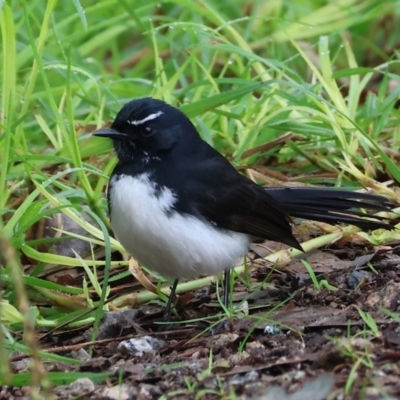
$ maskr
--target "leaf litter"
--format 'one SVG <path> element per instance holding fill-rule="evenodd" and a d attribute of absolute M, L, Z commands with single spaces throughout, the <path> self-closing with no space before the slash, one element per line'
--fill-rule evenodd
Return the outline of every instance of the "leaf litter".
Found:
<path fill-rule="evenodd" d="M 346 398 L 358 398 L 362 392 L 366 398 L 378 398 L 384 393 L 395 398 L 400 396 L 400 324 L 386 313 L 385 308 L 398 314 L 400 294 L 399 244 L 373 246 L 359 240 L 353 245 L 348 239 L 345 244 L 335 243 L 328 249 L 313 251 L 303 256 L 311 264 L 318 279 L 326 279 L 335 290 L 317 290 L 303 264 L 296 258 L 280 269 L 262 259 L 267 253 L 282 246 L 274 243 L 255 244 L 248 255 L 249 277 L 235 280 L 233 295 L 234 305 L 246 303 L 243 313 L 229 318 L 229 332 L 210 335 L 211 318 L 217 314 L 222 318 L 215 284 L 197 290 L 180 298 L 176 305 L 175 319 L 182 324 L 173 323 L 162 330 L 158 322 L 163 310 L 163 303 L 157 302 L 105 313 L 95 341 L 90 341 L 91 331 L 86 328 L 60 331 L 44 337 L 41 344 L 46 351 L 80 359 L 80 365 L 75 367 L 61 363 L 46 364 L 48 371 L 108 372 L 110 376 L 106 383 L 96 383 L 86 378 L 81 378 L 69 385 L 55 387 L 55 393 L 62 398 L 115 399 L 160 399 L 221 399 L 226 398 L 259 399 L 319 399 L 339 397 L 347 392 Z M 27 358 L 20 354 L 11 360 L 15 372 L 27 369 Z M 10 395 L 23 395 L 23 389 L 4 387 L 0 393 L 0 398 Z M 356 377 L 348 390 L 349 377 L 353 373 Z"/>

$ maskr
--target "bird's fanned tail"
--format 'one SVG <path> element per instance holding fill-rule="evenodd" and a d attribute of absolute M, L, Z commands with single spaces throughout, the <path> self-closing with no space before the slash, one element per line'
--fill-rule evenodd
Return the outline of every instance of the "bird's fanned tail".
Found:
<path fill-rule="evenodd" d="M 380 228 L 392 229 L 391 225 L 383 221 L 384 218 L 369 215 L 359 210 L 364 209 L 368 212 L 390 211 L 391 207 L 388 199 L 382 196 L 348 190 L 333 188 L 295 187 L 290 188 L 284 187 L 271 187 L 266 189 L 269 195 L 281 205 L 289 215 L 293 217 L 306 219 L 334 224 L 343 223 L 354 225 L 364 230 L 372 230 Z"/>

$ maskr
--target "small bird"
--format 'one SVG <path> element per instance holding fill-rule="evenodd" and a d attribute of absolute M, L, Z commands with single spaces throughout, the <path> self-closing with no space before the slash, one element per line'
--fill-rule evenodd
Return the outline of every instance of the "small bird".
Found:
<path fill-rule="evenodd" d="M 109 128 L 96 130 L 93 135 L 112 139 L 119 161 L 111 175 L 108 192 L 108 201 L 112 229 L 118 239 L 127 251 L 142 264 L 158 273 L 175 279 L 164 315 L 165 320 L 169 319 L 171 305 L 179 279 L 186 279 L 225 272 L 224 303 L 229 306 L 229 272 L 239 258 L 246 254 L 250 243 L 258 239 L 272 240 L 302 250 L 301 245 L 292 233 L 291 217 L 303 218 L 335 224 L 342 222 L 352 224 L 366 230 L 391 227 L 376 216 L 374 220 L 361 218 L 366 215 L 358 210 L 362 208 L 372 211 L 387 211 L 391 208 L 386 197 L 340 189 L 300 187 L 292 188 L 263 188 L 241 174 L 219 153 L 202 139 L 194 126 L 184 113 L 160 100 L 149 98 L 134 99 L 124 105 Z"/>

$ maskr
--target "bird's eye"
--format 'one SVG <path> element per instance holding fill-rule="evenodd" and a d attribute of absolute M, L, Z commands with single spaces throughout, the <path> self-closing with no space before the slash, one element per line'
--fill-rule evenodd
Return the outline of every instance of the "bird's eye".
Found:
<path fill-rule="evenodd" d="M 144 137 L 148 137 L 152 135 L 154 132 L 152 128 L 148 126 L 147 126 L 142 129 L 142 134 Z"/>

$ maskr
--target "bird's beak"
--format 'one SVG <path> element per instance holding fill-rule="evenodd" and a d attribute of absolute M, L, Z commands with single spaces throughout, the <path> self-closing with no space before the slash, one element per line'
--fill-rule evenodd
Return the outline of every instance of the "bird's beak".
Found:
<path fill-rule="evenodd" d="M 125 139 L 129 136 L 116 130 L 112 128 L 101 128 L 98 130 L 94 131 L 92 135 L 102 137 L 114 139 Z"/>

